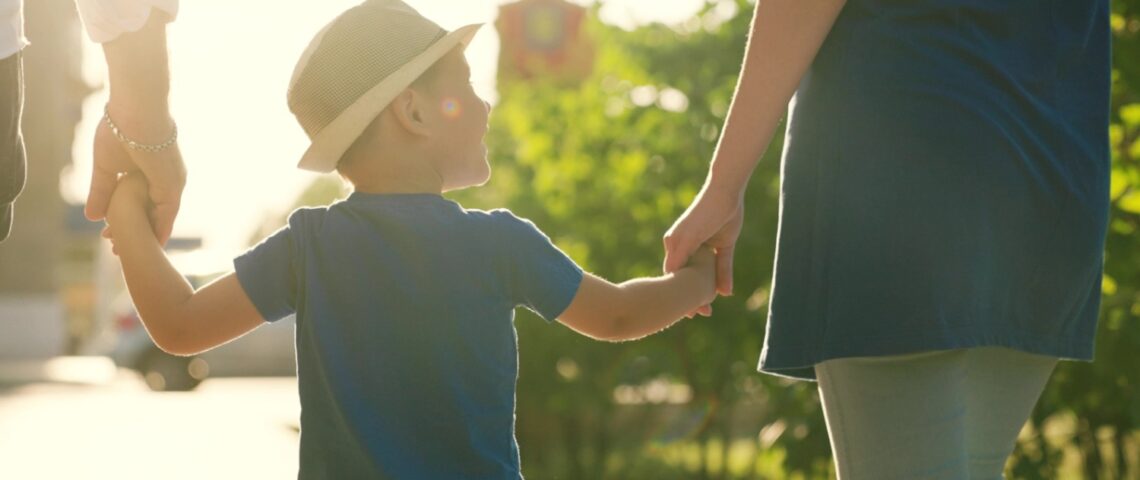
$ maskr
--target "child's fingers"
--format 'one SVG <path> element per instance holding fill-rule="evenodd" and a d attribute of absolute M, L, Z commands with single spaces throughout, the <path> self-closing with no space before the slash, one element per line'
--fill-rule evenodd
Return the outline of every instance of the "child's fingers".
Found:
<path fill-rule="evenodd" d="M 697 308 L 686 313 L 685 316 L 686 319 L 691 319 L 699 315 L 707 317 L 712 315 L 711 303 L 710 305 L 704 305 Z"/>
<path fill-rule="evenodd" d="M 100 236 L 111 241 L 112 250 L 112 254 L 116 256 L 118 255 L 117 250 L 111 230 L 109 225 L 105 225 L 101 231 Z"/>

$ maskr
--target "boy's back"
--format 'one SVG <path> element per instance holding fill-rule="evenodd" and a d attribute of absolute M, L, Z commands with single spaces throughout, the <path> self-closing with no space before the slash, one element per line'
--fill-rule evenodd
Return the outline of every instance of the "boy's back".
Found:
<path fill-rule="evenodd" d="M 486 212 L 462 209 L 459 205 L 434 194 L 388 195 L 354 193 L 348 200 L 323 208 L 297 210 L 284 228 L 234 261 L 238 280 L 263 317 L 273 321 L 296 311 L 298 368 L 302 409 L 301 478 L 357 478 L 364 474 L 400 478 L 502 478 L 519 476 L 519 456 L 513 433 L 517 350 L 512 311 L 523 304 L 552 321 L 572 302 L 583 272 L 533 226 L 504 210 Z"/>

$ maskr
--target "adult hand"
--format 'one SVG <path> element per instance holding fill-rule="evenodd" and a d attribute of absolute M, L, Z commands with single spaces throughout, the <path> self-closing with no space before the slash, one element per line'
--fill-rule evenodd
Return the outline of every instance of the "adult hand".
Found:
<path fill-rule="evenodd" d="M 692 255 L 704 244 L 714 249 L 716 256 L 716 283 L 718 295 L 732 295 L 733 281 L 733 257 L 736 242 L 741 230 L 744 212 L 743 195 L 730 194 L 707 184 L 693 202 L 666 233 L 663 240 L 666 252 L 664 266 L 664 272 L 671 273 L 686 265 Z M 711 312 L 711 307 L 707 305 L 693 312 L 708 316 Z"/>
<path fill-rule="evenodd" d="M 100 122 L 95 134 L 93 150 L 94 155 L 91 184 L 85 210 L 88 220 L 99 220 L 104 218 L 111 198 L 121 174 L 138 171 L 145 175 L 148 186 L 148 195 L 153 207 L 150 211 L 150 219 L 154 232 L 160 243 L 165 244 L 171 236 L 175 219 L 180 208 L 181 195 L 185 186 L 186 172 L 177 143 L 159 152 L 150 152 L 130 150 L 115 137 L 105 122 Z M 127 136 L 130 132 L 111 111 L 112 117 Z M 172 125 L 165 130 L 167 137 L 172 130 Z M 148 134 L 145 138 L 162 138 Z"/>
<path fill-rule="evenodd" d="M 102 39 L 109 81 L 108 113 L 123 136 L 139 143 L 150 145 L 164 144 L 173 134 L 174 124 L 169 115 L 169 70 L 166 37 L 166 23 L 170 21 L 172 12 L 152 7 L 153 2 L 137 2 L 138 11 L 115 11 L 123 15 L 130 13 L 131 25 L 118 22 L 116 17 L 91 13 L 101 10 L 83 8 L 88 2 L 80 2 L 81 11 L 89 24 L 96 23 L 110 32 L 118 32 L 109 39 Z M 85 212 L 88 219 L 97 220 L 105 217 L 111 195 L 123 173 L 139 171 L 147 178 L 149 200 L 153 205 L 149 212 L 151 224 L 159 241 L 164 244 L 170 238 L 185 182 L 186 173 L 178 146 L 174 144 L 157 152 L 128 149 L 111 131 L 108 125 L 101 121 L 95 133 L 92 181 Z M 139 15 L 147 15 L 143 26 L 133 25 Z"/>

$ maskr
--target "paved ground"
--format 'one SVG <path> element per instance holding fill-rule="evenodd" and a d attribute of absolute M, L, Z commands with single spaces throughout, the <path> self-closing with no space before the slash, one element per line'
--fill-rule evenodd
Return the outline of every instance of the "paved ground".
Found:
<path fill-rule="evenodd" d="M 57 360 L 46 364 L 0 365 L 0 479 L 148 479 L 284 479 L 296 477 L 298 440 L 297 425 L 299 410 L 295 378 L 248 378 L 208 379 L 193 393 L 151 393 L 132 372 L 117 370 L 103 358 Z"/>

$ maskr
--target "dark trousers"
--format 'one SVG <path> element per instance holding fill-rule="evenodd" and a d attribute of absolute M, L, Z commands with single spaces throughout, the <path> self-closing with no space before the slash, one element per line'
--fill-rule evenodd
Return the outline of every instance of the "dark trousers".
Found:
<path fill-rule="evenodd" d="M 21 123 L 24 95 L 22 60 L 21 53 L 16 53 L 0 61 L 0 242 L 9 236 L 13 211 L 12 203 L 21 192 L 25 184 L 26 168 L 25 151 L 21 128 Z"/>

